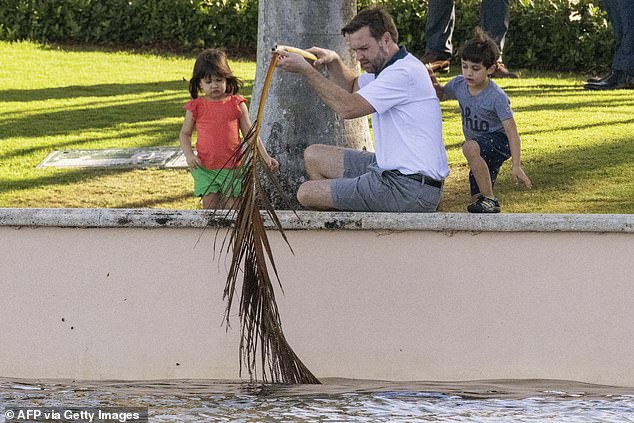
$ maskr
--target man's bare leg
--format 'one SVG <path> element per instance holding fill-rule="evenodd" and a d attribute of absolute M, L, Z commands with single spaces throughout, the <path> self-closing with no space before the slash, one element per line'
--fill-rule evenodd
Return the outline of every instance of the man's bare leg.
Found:
<path fill-rule="evenodd" d="M 319 180 L 307 181 L 300 186 L 297 193 L 297 199 L 303 207 L 316 210 L 334 210 L 334 206 L 332 201 L 331 186 L 332 179 L 323 179 Z"/>
<path fill-rule="evenodd" d="M 344 148 L 334 146 L 318 144 L 314 144 L 306 148 L 304 154 L 305 168 L 310 180 L 302 184 L 299 188 L 297 194 L 297 198 L 301 205 L 307 208 L 319 210 L 330 210 L 334 209 L 331 192 L 331 179 L 342 178 L 344 170 Z"/>
<path fill-rule="evenodd" d="M 305 169 L 308 175 L 310 180 L 331 179 L 342 178 L 344 170 L 344 148 L 329 145 L 315 144 L 307 147 L 304 152 Z"/>

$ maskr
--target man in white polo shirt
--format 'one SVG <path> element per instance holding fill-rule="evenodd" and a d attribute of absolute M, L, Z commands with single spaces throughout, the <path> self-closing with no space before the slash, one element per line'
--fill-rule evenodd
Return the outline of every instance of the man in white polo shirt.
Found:
<path fill-rule="evenodd" d="M 312 65 L 295 53 L 284 53 L 278 65 L 281 69 L 302 74 L 325 103 L 344 118 L 351 119 L 372 114 L 375 153 L 320 144 L 310 145 L 304 152 L 305 167 L 310 180 L 301 185 L 297 194 L 298 201 L 307 208 L 326 210 L 405 212 L 435 212 L 441 199 L 443 182 L 449 173 L 446 153 L 443 141 L 440 105 L 425 65 L 398 45 L 398 33 L 392 18 L 384 8 L 372 7 L 361 11 L 342 30 L 365 73 L 359 76 L 344 64 L 336 52 L 316 47 L 307 49 L 319 58 Z M 328 79 L 315 69 L 324 65 L 328 66 Z"/>

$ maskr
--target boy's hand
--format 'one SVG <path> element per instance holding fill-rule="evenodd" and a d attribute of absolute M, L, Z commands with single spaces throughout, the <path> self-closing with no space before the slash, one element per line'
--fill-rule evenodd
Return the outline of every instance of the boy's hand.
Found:
<path fill-rule="evenodd" d="M 518 184 L 520 180 L 525 186 L 529 189 L 533 188 L 532 187 L 532 183 L 528 176 L 526 175 L 521 166 L 517 165 L 519 166 L 513 166 L 512 169 L 512 179 L 515 184 Z"/>

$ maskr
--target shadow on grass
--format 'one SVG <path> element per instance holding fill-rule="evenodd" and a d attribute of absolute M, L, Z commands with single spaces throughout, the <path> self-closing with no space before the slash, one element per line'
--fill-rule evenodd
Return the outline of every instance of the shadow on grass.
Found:
<path fill-rule="evenodd" d="M 75 185 L 78 186 L 96 179 L 111 176 L 122 176 L 128 173 L 138 171 L 141 169 L 118 168 L 96 168 L 91 169 L 65 169 L 61 172 L 54 170 L 55 174 L 51 174 L 21 179 L 13 181 L 0 181 L 0 193 L 19 191 L 29 191 L 38 188 L 47 188 L 52 189 Z M 154 196 L 150 199 L 138 199 L 126 202 L 122 199 L 120 204 L 116 208 L 141 208 L 173 203 L 190 199 L 194 199 L 193 191 L 191 192 L 184 186 L 184 192 L 180 194 L 170 194 Z M 160 183 L 161 172 L 156 172 L 157 183 Z"/>
<path fill-rule="evenodd" d="M 525 167 L 534 184 L 534 190 L 545 192 L 566 192 L 572 182 L 587 185 L 589 192 L 599 189 L 606 184 L 613 184 L 609 180 L 613 178 L 619 178 L 618 174 L 612 173 L 614 168 L 629 166 L 634 162 L 634 135 L 630 138 L 626 137 L 598 140 L 595 144 L 581 147 L 563 148 L 559 151 L 546 157 L 532 157 Z M 634 191 L 634 180 L 630 180 L 629 184 Z M 604 204 L 604 209 L 610 209 L 610 204 Z M 596 178 L 605 178 L 607 183 Z M 631 205 L 634 207 L 634 200 Z"/>
<path fill-rule="evenodd" d="M 623 125 L 634 124 L 634 118 L 630 119 L 622 120 L 611 120 L 607 122 L 606 121 L 589 123 L 587 124 L 576 124 L 568 126 L 561 126 L 553 130 L 547 132 L 558 132 L 573 131 L 593 128 L 602 127 L 613 125 Z M 520 136 L 532 135 L 541 134 L 547 131 L 542 130 L 527 130 L 525 131 L 520 131 Z M 601 141 L 601 139 L 597 139 L 597 141 Z"/>
<path fill-rule="evenodd" d="M 0 160 L 24 156 L 24 157 L 41 153 L 42 158 L 54 150 L 64 150 L 79 146 L 83 147 L 87 144 L 97 142 L 111 144 L 107 141 L 115 141 L 121 139 L 121 133 L 113 136 L 94 138 L 82 138 L 74 140 L 62 142 L 56 142 L 54 146 L 48 145 L 38 145 L 26 148 L 19 148 L 11 150 L 4 154 L 0 154 Z M 140 136 L 145 138 L 145 142 L 135 145 L 134 148 L 178 145 L 178 133 L 180 129 L 180 124 L 164 124 L 158 126 L 154 129 L 134 130 L 134 136 Z M 121 147 L 125 149 L 131 147 Z M 93 148 L 101 148 L 99 147 L 90 147 Z"/>
<path fill-rule="evenodd" d="M 5 120 L 0 123 L 0 140 L 14 137 L 31 139 L 33 142 L 4 156 L 16 156 L 51 147 L 48 137 L 64 136 L 79 137 L 76 133 L 105 130 L 120 133 L 131 133 L 131 136 L 145 136 L 155 138 L 149 145 L 173 144 L 173 141 L 178 139 L 178 128 L 172 127 L 170 132 L 161 133 L 151 128 L 140 128 L 133 126 L 143 123 L 184 116 L 181 99 L 141 99 L 137 101 L 120 104 L 114 104 L 69 110 L 60 109 L 27 115 L 23 117 Z M 67 145 L 77 145 L 92 141 L 85 139 L 66 143 Z M 116 128 L 121 125 L 131 125 L 122 129 Z"/>
<path fill-rule="evenodd" d="M 570 179 L 583 180 L 589 175 L 600 171 L 604 173 L 611 168 L 631 164 L 634 159 L 634 139 L 603 140 L 591 146 L 567 148 L 546 157 L 531 158 L 530 170 L 535 179 L 543 186 L 558 189 L 565 187 Z M 561 177 L 554 179 L 550 177 L 555 175 Z M 593 181 L 588 178 L 589 183 Z"/>
<path fill-rule="evenodd" d="M 578 101 L 573 100 L 566 102 L 550 103 L 547 101 L 540 103 L 523 106 L 513 106 L 513 98 L 511 98 L 511 102 L 514 112 L 519 112 L 544 111 L 551 110 L 555 111 L 570 110 L 578 110 L 590 108 L 596 109 L 598 108 L 621 107 L 634 107 L 634 97 L 624 98 L 617 97 L 615 98 L 603 99 L 590 98 L 586 100 Z M 548 96 L 541 99 L 548 100 Z"/>
<path fill-rule="evenodd" d="M 183 92 L 183 96 L 189 97 L 189 81 L 185 80 L 180 80 L 176 81 L 167 81 L 125 84 L 75 85 L 71 86 L 26 90 L 0 90 L 0 98 L 8 102 L 24 102 L 41 101 L 53 99 L 70 99 L 86 97 L 107 97 L 123 95 L 150 93 L 159 93 L 169 91 Z M 253 89 L 253 80 L 248 80 L 244 82 L 240 95 L 246 96 L 250 96 Z"/>
<path fill-rule="evenodd" d="M 83 183 L 100 177 L 112 175 L 120 175 L 131 171 L 134 169 L 112 168 L 88 169 L 78 169 L 66 170 L 53 174 L 37 176 L 8 181 L 0 181 L 0 193 L 15 191 L 20 191 L 43 187 L 48 187 L 63 186 Z"/>
<path fill-rule="evenodd" d="M 36 89 L 28 90 L 14 90 L 12 89 L 0 91 L 0 97 L 3 101 L 24 102 L 40 101 L 54 99 L 69 99 L 85 97 L 103 97 L 134 94 L 150 93 L 157 93 L 165 91 L 181 91 L 187 94 L 188 86 L 188 81 L 181 80 L 179 81 L 166 81 L 146 83 L 121 84 L 76 85 L 61 87 Z"/>
<path fill-rule="evenodd" d="M 14 137 L 33 138 L 37 139 L 68 134 L 75 132 L 90 131 L 113 128 L 123 124 L 136 124 L 172 118 L 180 118 L 184 116 L 183 104 L 190 99 L 185 82 L 179 81 L 141 84 L 105 84 L 93 86 L 78 86 L 32 90 L 10 90 L 0 91 L 0 98 L 17 101 L 29 101 L 51 99 L 69 99 L 83 97 L 95 97 L 112 98 L 111 104 L 97 102 L 89 105 L 70 105 L 71 110 L 58 109 L 32 113 L 25 113 L 25 117 L 9 118 L 0 121 L 0 140 Z M 178 130 L 163 134 L 147 145 L 170 145 L 178 136 Z M 149 93 L 156 93 L 155 99 L 119 100 L 116 96 Z M 139 135 L 157 136 L 151 131 L 137 130 Z M 165 98 L 165 92 L 172 94 L 172 98 Z M 182 96 L 175 93 L 182 92 Z M 69 144 L 82 144 L 73 142 Z"/>
<path fill-rule="evenodd" d="M 39 44 L 38 48 L 42 50 L 55 51 L 78 52 L 97 52 L 114 53 L 123 52 L 147 56 L 154 56 L 176 58 L 191 59 L 193 62 L 201 50 L 200 49 L 192 50 L 185 49 L 168 42 L 158 43 L 146 45 L 142 44 L 133 44 L 127 45 L 118 43 L 114 45 L 99 45 L 80 43 L 74 43 L 68 42 L 63 44 L 51 42 L 43 44 Z M 256 61 L 256 53 L 255 49 L 247 47 L 238 48 L 230 47 L 224 48 L 233 61 Z"/>
<path fill-rule="evenodd" d="M 53 190 L 57 188 L 73 186 L 79 186 L 83 183 L 89 182 L 95 179 L 111 176 L 122 176 L 130 172 L 138 171 L 140 169 L 114 168 L 100 168 L 98 169 L 76 169 L 52 175 L 41 176 L 11 181 L 0 181 L 0 193 L 15 191 L 23 191 L 27 192 L 37 188 L 45 188 Z M 121 194 L 122 199 L 117 202 L 116 208 L 143 208 L 154 207 L 158 205 L 167 205 L 180 202 L 190 199 L 194 199 L 193 191 L 189 191 L 187 186 L 183 188 L 185 192 L 178 194 L 152 195 L 152 198 L 147 198 L 150 194 L 146 193 L 144 198 L 140 195 L 136 195 L 132 192 L 128 193 L 137 199 L 125 202 L 126 197 Z M 156 182 L 160 183 L 160 174 L 157 173 Z M 96 200 L 89 203 L 98 204 Z"/>
<path fill-rule="evenodd" d="M 538 84 L 532 85 L 508 85 L 501 83 L 497 84 L 510 96 L 538 96 L 561 95 L 581 94 L 584 93 L 583 85 L 542 85 Z"/>

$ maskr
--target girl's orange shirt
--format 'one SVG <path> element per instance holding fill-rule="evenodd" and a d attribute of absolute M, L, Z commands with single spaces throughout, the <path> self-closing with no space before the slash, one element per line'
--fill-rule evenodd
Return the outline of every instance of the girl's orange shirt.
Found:
<path fill-rule="evenodd" d="M 183 107 L 192 113 L 196 124 L 197 138 L 196 147 L 197 153 L 205 168 L 212 170 L 224 168 L 235 168 L 239 164 L 232 160 L 232 156 L 240 146 L 239 122 L 241 117 L 240 104 L 247 100 L 239 95 L 228 95 L 223 101 L 211 101 L 201 97 L 189 101 Z"/>

